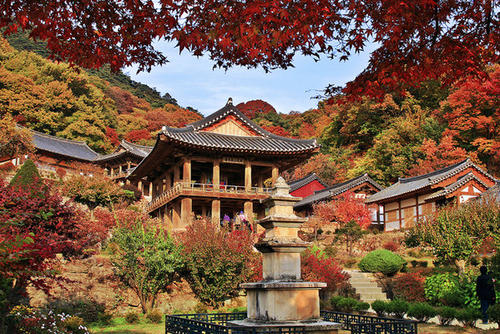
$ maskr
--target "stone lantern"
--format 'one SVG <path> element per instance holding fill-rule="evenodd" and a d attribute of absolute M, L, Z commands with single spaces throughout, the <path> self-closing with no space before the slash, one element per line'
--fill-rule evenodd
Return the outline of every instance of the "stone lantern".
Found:
<path fill-rule="evenodd" d="M 239 321 L 234 321 L 230 324 L 255 328 L 264 327 L 293 326 L 304 327 L 307 333 L 336 333 L 341 326 L 337 323 L 323 321 L 320 316 L 319 289 L 326 287 L 326 283 L 316 282 L 306 282 L 301 279 L 300 253 L 306 249 L 309 244 L 298 237 L 299 226 L 304 223 L 306 219 L 296 216 L 293 210 L 293 205 L 302 198 L 290 196 L 289 192 L 290 188 L 283 178 L 279 176 L 270 197 L 263 201 L 269 211 L 266 217 L 257 222 L 266 229 L 264 238 L 254 246 L 263 254 L 263 280 L 255 283 L 245 283 L 240 286 L 246 290 L 247 296 L 247 319 Z"/>

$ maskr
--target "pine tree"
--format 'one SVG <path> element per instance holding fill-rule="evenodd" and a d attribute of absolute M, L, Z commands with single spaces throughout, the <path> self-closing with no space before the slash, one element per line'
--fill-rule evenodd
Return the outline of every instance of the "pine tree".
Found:
<path fill-rule="evenodd" d="M 28 158 L 15 175 L 11 181 L 10 184 L 14 186 L 23 186 L 32 184 L 35 182 L 40 182 L 41 178 L 36 166 L 32 160 L 29 159 Z"/>

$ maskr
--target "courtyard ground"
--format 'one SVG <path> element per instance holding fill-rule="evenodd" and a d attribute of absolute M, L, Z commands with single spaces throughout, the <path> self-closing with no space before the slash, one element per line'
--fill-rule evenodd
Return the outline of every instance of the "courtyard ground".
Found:
<path fill-rule="evenodd" d="M 113 324 L 107 327 L 95 327 L 91 328 L 91 333 L 96 334 L 102 333 L 113 334 L 164 334 L 164 323 L 158 324 L 153 324 L 144 322 L 137 324 L 129 324 L 125 322 L 124 318 L 113 319 Z M 419 334 L 450 334 L 454 333 L 471 334 L 479 333 L 496 334 L 500 334 L 500 330 L 496 329 L 484 330 L 476 328 L 469 328 L 465 329 L 457 326 L 439 326 L 435 324 L 419 324 Z M 349 334 L 349 331 L 340 331 L 340 334 Z"/>

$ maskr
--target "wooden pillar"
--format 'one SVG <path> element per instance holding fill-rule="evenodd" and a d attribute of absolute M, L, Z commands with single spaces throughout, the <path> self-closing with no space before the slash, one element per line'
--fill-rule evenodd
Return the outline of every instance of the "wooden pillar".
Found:
<path fill-rule="evenodd" d="M 272 169 L 272 185 L 274 186 L 275 183 L 279 176 L 279 168 L 277 166 L 273 166 Z"/>
<path fill-rule="evenodd" d="M 167 173 L 165 180 L 165 190 L 169 190 L 171 187 L 171 174 L 169 173 Z"/>
<path fill-rule="evenodd" d="M 123 173 L 122 172 L 122 165 L 119 165 L 119 174 Z"/>
<path fill-rule="evenodd" d="M 244 213 L 248 220 L 250 224 L 254 227 L 254 231 L 255 231 L 254 220 L 253 206 L 253 202 L 251 201 L 248 201 L 244 202 Z"/>
<path fill-rule="evenodd" d="M 245 191 L 249 192 L 250 190 L 251 192 L 252 182 L 252 172 L 251 165 L 250 161 L 245 161 Z"/>
<path fill-rule="evenodd" d="M 131 167 L 131 163 L 129 160 L 127 163 L 127 168 L 129 171 Z"/>
<path fill-rule="evenodd" d="M 213 178 L 212 176 L 213 182 L 214 190 L 219 190 L 220 188 L 220 160 L 214 160 L 213 163 Z"/>
<path fill-rule="evenodd" d="M 191 161 L 190 159 L 186 159 L 183 163 L 183 180 L 185 183 L 190 184 L 191 182 Z"/>
<path fill-rule="evenodd" d="M 202 215 L 203 217 L 207 217 L 207 209 L 206 205 L 203 205 L 202 208 Z"/>
<path fill-rule="evenodd" d="M 192 199 L 190 198 L 185 198 L 181 200 L 181 227 L 184 228 L 189 224 L 191 223 L 192 217 Z"/>
<path fill-rule="evenodd" d="M 153 186 L 153 182 L 150 182 L 149 185 L 149 196 L 153 197 L 152 196 Z"/>
<path fill-rule="evenodd" d="M 180 181 L 180 170 L 178 165 L 174 166 L 174 183 Z"/>
<path fill-rule="evenodd" d="M 213 199 L 212 202 L 212 223 L 219 224 L 220 224 L 220 200 L 218 199 Z"/>
<path fill-rule="evenodd" d="M 401 204 L 401 200 L 399 200 L 398 203 L 399 220 L 399 228 L 401 231 L 402 225 L 402 215 Z"/>
<path fill-rule="evenodd" d="M 179 201 L 175 201 L 177 202 L 174 202 L 172 210 L 172 221 L 173 229 L 177 229 L 181 227 L 181 214 L 180 205 Z"/>
<path fill-rule="evenodd" d="M 142 180 L 139 180 L 138 183 L 137 187 L 141 193 L 143 196 L 144 194 L 144 192 Z"/>

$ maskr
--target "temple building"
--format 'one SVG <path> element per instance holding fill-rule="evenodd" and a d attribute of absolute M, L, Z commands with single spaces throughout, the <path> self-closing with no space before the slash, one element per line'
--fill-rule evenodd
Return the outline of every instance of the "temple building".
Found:
<path fill-rule="evenodd" d="M 310 173 L 304 177 L 293 181 L 289 182 L 290 190 L 290 195 L 297 197 L 301 197 L 304 198 L 309 196 L 328 187 L 328 185 L 317 176 L 316 173 Z"/>
<path fill-rule="evenodd" d="M 113 153 L 105 155 L 101 155 L 92 161 L 103 168 L 104 168 L 108 176 L 118 183 L 123 184 L 130 181 L 126 180 L 126 176 L 151 152 L 152 148 L 151 146 L 145 146 L 132 143 L 122 140 L 119 145 Z M 133 184 L 142 192 L 144 196 L 149 197 L 152 190 L 152 184 L 144 180 L 138 179 L 140 180 L 135 180 Z"/>
<path fill-rule="evenodd" d="M 364 174 L 360 176 L 341 183 L 338 183 L 324 189 L 314 192 L 312 195 L 305 197 L 294 205 L 294 209 L 300 216 L 310 216 L 313 212 L 313 204 L 325 201 L 333 200 L 337 198 L 342 194 L 348 191 L 354 193 L 355 197 L 363 200 L 369 196 L 381 191 L 383 188 L 367 174 Z M 381 218 L 378 214 L 378 205 L 372 204 L 367 206 L 372 214 L 372 225 L 379 225 Z"/>
<path fill-rule="evenodd" d="M 99 157 L 99 154 L 91 149 L 85 142 L 66 139 L 38 132 L 32 130 L 33 137 L 32 138 L 35 151 L 35 161 L 42 177 L 47 178 L 56 178 L 57 169 L 60 168 L 69 173 L 74 172 L 75 164 L 86 163 L 93 163 L 94 160 Z M 10 159 L 8 160 L 15 166 L 22 165 L 27 158 L 28 160 L 28 154 Z"/>
<path fill-rule="evenodd" d="M 496 184 L 496 179 L 468 159 L 461 162 L 427 174 L 406 178 L 400 178 L 398 182 L 379 192 L 367 198 L 366 203 L 371 205 L 376 204 L 381 208 L 380 214 L 383 218 L 384 231 L 388 231 L 411 227 L 423 216 L 433 213 L 439 207 L 455 201 L 458 205 L 481 195 Z"/>
<path fill-rule="evenodd" d="M 320 150 L 316 140 L 302 140 L 283 137 L 271 133 L 258 126 L 234 107 L 231 98 L 223 108 L 210 115 L 183 128 L 164 127 L 158 135 L 156 143 L 150 154 L 127 177 L 133 182 L 144 178 L 152 184 L 152 199 L 147 208 L 151 215 L 162 218 L 170 229 L 182 229 L 192 220 L 193 216 L 206 216 L 219 223 L 224 216 L 233 217 L 242 211 L 252 225 L 256 216 L 262 218 L 266 212 L 259 201 L 268 197 L 270 189 L 282 171 L 286 170 L 309 158 L 313 153 Z"/>

